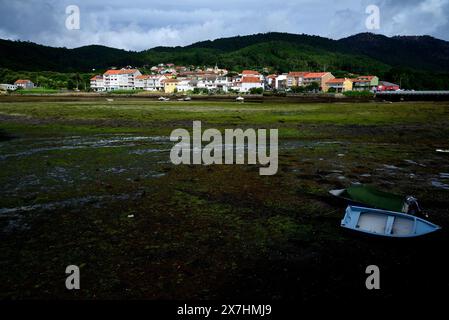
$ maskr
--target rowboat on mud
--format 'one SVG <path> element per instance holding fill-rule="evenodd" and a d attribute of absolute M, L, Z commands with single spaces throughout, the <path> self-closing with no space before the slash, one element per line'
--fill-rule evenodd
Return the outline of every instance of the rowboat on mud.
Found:
<path fill-rule="evenodd" d="M 394 238 L 412 238 L 422 236 L 436 231 L 442 228 L 432 223 L 418 217 L 402 213 L 363 207 L 352 206 L 348 206 L 344 217 L 341 222 L 341 227 L 354 231 L 376 236 Z"/>
<path fill-rule="evenodd" d="M 382 191 L 370 186 L 362 185 L 354 185 L 345 189 L 333 190 L 329 191 L 330 194 L 346 204 L 344 205 L 352 205 L 386 210 L 405 213 L 414 215 L 423 213 L 415 197 L 411 196 L 403 196 Z"/>

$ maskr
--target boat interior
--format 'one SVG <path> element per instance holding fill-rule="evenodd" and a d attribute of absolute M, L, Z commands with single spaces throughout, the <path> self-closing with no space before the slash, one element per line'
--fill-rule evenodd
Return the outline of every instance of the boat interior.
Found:
<path fill-rule="evenodd" d="M 356 226 L 356 229 L 363 231 L 379 234 L 392 235 L 402 236 L 406 235 L 413 234 L 414 230 L 415 223 L 415 219 L 397 216 L 380 214 L 372 212 L 361 212 Z"/>

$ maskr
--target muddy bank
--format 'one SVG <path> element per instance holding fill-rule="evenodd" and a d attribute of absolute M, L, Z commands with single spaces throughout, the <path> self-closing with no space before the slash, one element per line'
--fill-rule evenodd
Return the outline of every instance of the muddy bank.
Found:
<path fill-rule="evenodd" d="M 393 109 L 383 104 L 325 105 L 262 106 L 258 104 L 196 106 L 192 104 L 182 108 L 175 104 L 159 109 L 159 103 L 145 105 L 120 102 L 112 108 L 98 103 L 51 104 L 39 103 L 1 105 L 1 128 L 16 139 L 0 141 L 0 297 L 9 299 L 42 298 L 91 299 L 201 299 L 237 298 L 311 301 L 329 298 L 341 301 L 372 298 L 373 292 L 365 291 L 366 265 L 377 264 L 381 269 L 382 292 L 376 298 L 397 302 L 399 298 L 428 296 L 449 285 L 448 263 L 442 253 L 448 245 L 449 211 L 449 156 L 434 151 L 438 147 L 448 149 L 448 106 L 441 104 L 395 104 Z M 364 238 L 342 232 L 340 224 L 345 209 L 330 199 L 327 190 L 346 187 L 355 183 L 369 184 L 389 192 L 416 195 L 433 222 L 444 227 L 441 233 L 432 238 L 400 243 Z M 191 129 L 193 119 L 204 119 L 204 127 L 280 128 L 279 169 L 275 176 L 260 177 L 258 165 L 175 166 L 170 163 L 169 152 L 172 144 L 168 139 L 172 126 Z M 83 290 L 76 292 L 65 290 L 64 271 L 68 264 L 80 265 Z M 162 128 L 159 132 L 143 131 L 146 126 Z M 130 132 L 119 126 L 133 126 L 135 131 Z M 64 128 L 58 124 L 73 124 Z"/>
<path fill-rule="evenodd" d="M 115 101 L 140 101 L 158 101 L 159 96 L 165 96 L 170 98 L 173 102 L 184 103 L 176 100 L 186 95 L 168 95 L 163 93 L 152 95 L 134 94 L 130 95 L 122 94 L 118 95 L 110 94 L 95 94 L 68 94 L 30 95 L 10 95 L 0 96 L 0 102 L 28 102 L 32 101 L 39 102 L 60 102 L 105 101 L 112 98 Z M 245 102 L 256 103 L 270 103 L 272 102 L 281 103 L 359 103 L 375 101 L 375 98 L 365 97 L 348 97 L 323 94 L 312 94 L 310 95 L 266 96 L 260 95 L 244 95 Z M 192 101 L 217 102 L 234 102 L 237 96 L 233 95 L 191 95 Z"/>

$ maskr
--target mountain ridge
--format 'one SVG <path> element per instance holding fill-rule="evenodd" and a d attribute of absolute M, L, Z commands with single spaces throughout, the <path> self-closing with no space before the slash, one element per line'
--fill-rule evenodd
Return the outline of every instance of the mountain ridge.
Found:
<path fill-rule="evenodd" d="M 180 65 L 212 66 L 216 64 L 229 70 L 234 71 L 251 68 L 261 70 L 267 67 L 269 72 L 286 72 L 295 70 L 316 71 L 327 70 L 343 76 L 353 73 L 366 73 L 375 74 L 390 81 L 406 82 L 410 87 L 437 88 L 449 88 L 449 42 L 429 36 L 397 36 L 389 37 L 384 35 L 371 33 L 361 33 L 337 40 L 311 35 L 273 32 L 200 41 L 186 46 L 166 47 L 156 47 L 141 51 L 129 51 L 95 44 L 71 49 L 61 47 L 57 48 L 24 41 L 0 40 L 0 68 L 9 70 L 37 72 L 47 71 L 80 73 L 99 72 L 110 67 L 135 66 L 143 69 L 161 63 L 174 63 Z"/>

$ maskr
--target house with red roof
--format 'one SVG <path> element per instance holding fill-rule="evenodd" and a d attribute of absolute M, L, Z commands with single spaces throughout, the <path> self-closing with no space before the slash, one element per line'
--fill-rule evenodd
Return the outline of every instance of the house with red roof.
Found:
<path fill-rule="evenodd" d="M 249 92 L 251 89 L 256 88 L 260 88 L 264 89 L 264 81 L 259 78 L 261 77 L 253 76 L 244 76 L 246 77 L 242 77 L 242 78 L 239 85 L 240 89 L 238 90 L 241 92 Z"/>
<path fill-rule="evenodd" d="M 159 91 L 164 89 L 164 85 L 163 80 L 168 79 L 163 75 L 139 75 L 135 77 L 135 89 L 141 90 L 152 91 Z"/>
<path fill-rule="evenodd" d="M 287 76 L 286 85 L 286 87 L 290 88 L 293 87 L 297 86 L 298 87 L 303 85 L 304 79 L 304 77 L 310 72 L 293 71 L 295 72 L 289 72 Z"/>
<path fill-rule="evenodd" d="M 264 81 L 264 76 L 257 71 L 251 70 L 243 70 L 240 75 L 240 76 L 242 79 L 248 77 L 252 78 L 257 77 L 262 81 Z"/>
<path fill-rule="evenodd" d="M 179 80 L 175 79 L 166 79 L 162 80 L 164 87 L 164 92 L 167 93 L 174 93 L 176 90 L 177 92 L 177 86 L 179 82 Z"/>
<path fill-rule="evenodd" d="M 104 83 L 103 75 L 94 75 L 90 80 L 90 88 L 94 91 L 106 91 Z"/>
<path fill-rule="evenodd" d="M 335 78 L 330 80 L 326 83 L 326 87 L 329 89 L 326 91 L 331 91 L 331 90 L 337 93 L 342 93 L 348 91 L 352 91 L 353 89 L 353 83 L 352 79 L 344 78 Z"/>
<path fill-rule="evenodd" d="M 117 69 L 107 70 L 103 75 L 105 90 L 109 91 L 116 90 L 131 90 L 135 89 L 135 77 L 142 75 L 138 69 L 127 69 L 123 68 L 116 70 Z"/>
<path fill-rule="evenodd" d="M 303 85 L 305 86 L 309 85 L 313 83 L 317 83 L 319 86 L 321 91 L 327 92 L 328 90 L 327 82 L 335 78 L 330 72 L 311 72 L 304 75 L 303 80 Z"/>
<path fill-rule="evenodd" d="M 251 70 L 243 70 L 241 74 L 241 76 L 258 76 L 261 74 L 257 71 Z"/>
<path fill-rule="evenodd" d="M 376 91 L 379 85 L 379 78 L 376 76 L 368 75 L 370 76 L 360 76 L 354 79 L 353 78 L 354 86 L 353 90 L 356 91 Z"/>
<path fill-rule="evenodd" d="M 34 88 L 34 84 L 31 80 L 25 79 L 19 79 L 15 81 L 14 85 L 21 88 L 28 89 Z"/>

